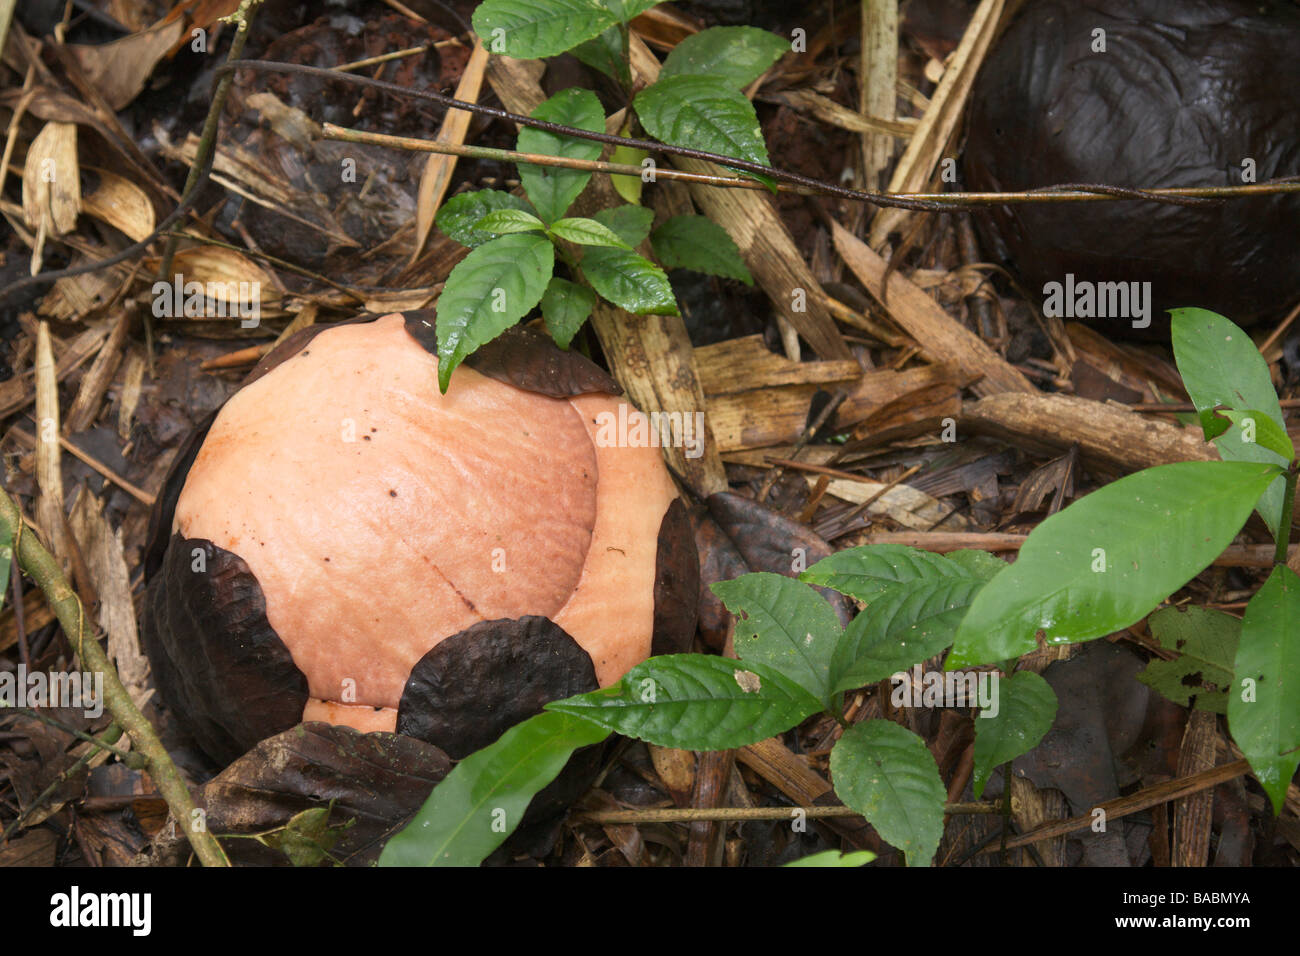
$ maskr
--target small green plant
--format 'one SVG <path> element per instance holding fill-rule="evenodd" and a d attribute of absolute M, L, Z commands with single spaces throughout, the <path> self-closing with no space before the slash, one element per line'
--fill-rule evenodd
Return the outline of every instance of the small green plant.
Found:
<path fill-rule="evenodd" d="M 1156 638 L 1176 642 L 1190 631 L 1198 641 L 1183 645 L 1207 685 L 1196 705 L 1226 711 L 1229 728 L 1277 813 L 1300 760 L 1300 578 L 1284 564 L 1299 466 L 1265 364 L 1247 335 L 1227 319 L 1205 310 L 1184 309 L 1173 314 L 1174 353 L 1207 439 L 1215 441 L 1223 461 L 1177 463 L 1151 468 L 1107 485 L 1041 522 L 1010 566 L 983 551 L 960 551 L 944 556 L 895 545 L 866 546 L 836 553 L 793 578 L 758 572 L 712 586 L 736 617 L 735 660 L 695 653 L 650 658 L 609 688 L 559 701 L 457 766 L 407 827 L 387 844 L 380 864 L 477 865 L 511 833 L 531 797 L 554 778 L 573 751 L 615 732 L 662 746 L 699 751 L 738 748 L 789 730 L 817 713 L 832 714 L 845 728 L 829 759 L 836 793 L 914 864 L 930 863 L 942 835 L 945 788 L 923 739 L 891 721 L 845 722 L 843 693 L 886 679 L 946 652 L 945 670 L 994 665 L 1007 675 L 997 683 L 997 701 L 976 720 L 973 785 L 978 798 L 994 769 L 1033 749 L 1052 726 L 1058 702 L 1048 683 L 1032 672 L 1014 672 L 1015 659 L 1039 644 L 1087 641 L 1128 627 L 1150 614 Z M 1276 564 L 1239 622 L 1208 611 L 1189 619 L 1173 608 L 1151 613 L 1226 549 L 1256 507 L 1277 538 Z M 844 628 L 814 585 L 835 589 L 859 601 L 864 609 Z M 1153 664 L 1143 679 L 1185 704 L 1189 688 Z"/>
<path fill-rule="evenodd" d="M 440 388 L 445 391 L 454 367 L 540 305 L 548 333 L 566 349 L 600 297 L 634 314 L 678 314 L 677 304 L 663 268 L 633 250 L 648 237 L 656 257 L 668 268 L 688 268 L 752 284 L 752 279 L 728 233 L 704 216 L 687 215 L 671 218 L 651 233 L 652 212 L 638 205 L 643 181 L 654 181 L 654 161 L 620 146 L 613 161 L 641 165 L 641 177 L 612 176 L 614 187 L 629 204 L 598 211 L 592 218 L 564 216 L 594 175 L 588 170 L 520 163 L 520 177 L 526 199 L 502 191 L 484 190 L 453 196 L 435 217 L 440 230 L 473 251 L 452 270 L 437 304 Z M 739 89 L 759 76 L 790 44 L 778 36 L 748 26 L 708 29 L 682 42 L 667 58 L 659 80 L 638 92 L 632 102 L 636 120 L 657 140 L 765 164 L 769 163 L 756 113 Z M 628 21 L 655 3 L 609 0 L 485 0 L 474 13 L 474 28 L 491 51 L 517 57 L 548 57 L 569 51 L 631 90 L 627 55 Z M 537 106 L 532 118 L 602 134 L 607 120 L 597 97 L 590 90 L 568 89 Z M 517 151 L 582 161 L 598 160 L 602 147 L 598 142 L 527 127 L 518 136 Z M 571 278 L 553 275 L 559 257 Z"/>

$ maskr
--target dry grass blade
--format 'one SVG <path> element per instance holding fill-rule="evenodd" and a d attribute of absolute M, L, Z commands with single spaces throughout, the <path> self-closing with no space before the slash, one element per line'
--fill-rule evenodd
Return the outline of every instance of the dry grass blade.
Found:
<path fill-rule="evenodd" d="M 1004 0 L 982 0 L 972 17 L 961 42 L 950 58 L 942 78 L 919 125 L 889 183 L 889 192 L 921 192 L 932 178 L 959 123 L 969 92 L 1002 17 L 1005 4 Z M 871 221 L 869 244 L 873 249 L 880 249 L 891 231 L 903 230 L 910 213 L 895 209 L 879 209 Z"/>
<path fill-rule="evenodd" d="M 1213 789 L 1205 789 L 1175 802 L 1173 806 L 1173 838 L 1172 857 L 1173 865 L 1183 867 L 1203 867 L 1208 864 L 1214 794 Z M 1195 709 L 1189 714 L 1179 756 L 1177 776 L 1184 777 L 1210 769 L 1214 764 L 1218 733 L 1216 716 L 1211 712 Z"/>
<path fill-rule="evenodd" d="M 898 71 L 898 0 L 861 0 L 861 67 L 859 77 L 859 110 L 863 119 L 889 122 L 894 120 Z M 894 156 L 894 141 L 888 130 L 860 129 L 862 164 L 865 181 L 861 184 L 870 189 L 878 189 L 880 176 Z"/>
<path fill-rule="evenodd" d="M 434 223 L 435 217 L 446 195 L 457 161 L 456 156 L 445 154 L 431 154 L 426 160 L 419 187 L 414 249 L 410 260 L 413 264 L 419 257 Z M 480 41 L 476 43 L 455 92 L 456 99 L 471 102 L 477 101 L 488 60 L 488 53 Z M 463 143 L 473 115 L 463 110 L 448 110 L 436 138 L 441 143 Z"/>
<path fill-rule="evenodd" d="M 120 314 L 91 367 L 83 378 L 77 395 L 66 417 L 65 428 L 70 435 L 91 427 L 98 415 L 99 408 L 122 358 L 131 325 L 131 310 L 124 309 Z"/>
<path fill-rule="evenodd" d="M 1023 374 L 1009 364 L 978 337 L 951 317 L 928 295 L 903 276 L 894 273 L 889 275 L 887 295 L 884 286 L 887 269 L 885 260 L 837 223 L 833 223 L 833 243 L 850 269 L 889 313 L 897 324 L 923 346 L 927 355 L 938 361 L 950 362 L 967 374 L 982 377 L 971 387 L 978 395 L 990 395 L 1001 392 L 1037 393 L 1036 389 Z"/>
<path fill-rule="evenodd" d="M 60 415 L 57 379 L 50 333 L 48 323 L 42 321 L 38 327 L 35 361 L 36 439 L 36 471 L 39 493 L 36 505 L 36 518 L 46 541 L 50 543 L 52 552 L 60 559 L 66 559 L 68 555 L 64 534 L 63 489 L 60 444 Z"/>
<path fill-rule="evenodd" d="M 95 501 L 86 489 L 81 488 L 73 505 L 69 522 L 70 530 L 86 560 L 87 570 L 99 600 L 97 620 L 107 639 L 107 653 L 116 666 L 120 679 L 136 705 L 142 707 L 152 694 L 148 684 L 149 666 L 140 648 L 128 566 L 123 551 L 122 532 L 112 528 L 102 513 L 102 503 Z"/>

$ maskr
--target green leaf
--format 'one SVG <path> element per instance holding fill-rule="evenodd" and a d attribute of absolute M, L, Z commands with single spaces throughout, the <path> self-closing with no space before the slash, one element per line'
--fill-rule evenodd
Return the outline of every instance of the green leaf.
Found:
<path fill-rule="evenodd" d="M 631 247 L 639 245 L 649 234 L 654 215 L 653 211 L 642 206 L 629 204 L 612 207 L 598 211 L 593 218 L 613 231 Z"/>
<path fill-rule="evenodd" d="M 472 27 L 489 51 L 523 59 L 556 56 L 597 35 L 616 23 L 615 15 L 597 0 L 483 0 L 475 10 L 472 19 Z"/>
<path fill-rule="evenodd" d="M 947 648 L 973 599 L 985 585 L 985 581 L 970 577 L 918 581 L 892 586 L 883 592 L 846 627 L 833 656 L 831 692 L 838 693 L 879 681 L 937 655 Z"/>
<path fill-rule="evenodd" d="M 1191 706 L 1194 694 L 1196 708 L 1220 714 L 1227 714 L 1228 689 L 1232 683 L 1234 660 L 1240 640 L 1241 620 L 1218 610 L 1193 607 L 1183 609 L 1169 607 L 1151 613 L 1148 622 L 1152 635 L 1161 647 L 1180 654 L 1175 660 L 1152 659 L 1137 676 L 1140 681 L 1178 705 Z"/>
<path fill-rule="evenodd" d="M 664 0 L 604 0 L 605 5 L 621 22 L 629 22 L 637 16 L 657 5 Z"/>
<path fill-rule="evenodd" d="M 580 266 L 583 275 L 599 295 L 623 309 L 635 314 L 679 315 L 672 289 L 663 270 L 635 252 L 616 248 L 590 247 L 585 253 Z"/>
<path fill-rule="evenodd" d="M 460 194 L 449 199 L 438 212 L 435 220 L 438 228 L 455 241 L 472 248 L 486 243 L 498 237 L 498 233 L 485 232 L 477 228 L 477 223 L 494 210 L 512 209 L 532 213 L 532 207 L 522 198 L 503 191 L 486 189 Z"/>
<path fill-rule="evenodd" d="M 1267 365 L 1249 336 L 1236 325 L 1218 314 L 1202 309 L 1172 309 L 1171 333 L 1174 355 L 1185 386 L 1203 425 L 1213 420 L 1212 410 L 1217 406 L 1239 409 L 1257 409 L 1281 423 L 1283 418 Z M 1214 441 L 1224 460 L 1287 464 L 1277 454 L 1259 443 L 1243 443 L 1240 429 L 1231 429 Z M 1273 481 L 1258 503 L 1260 514 L 1276 539 L 1282 510 L 1284 480 L 1280 477 Z"/>
<path fill-rule="evenodd" d="M 546 705 L 547 709 L 584 718 L 610 730 L 661 746 L 690 750 L 721 750 L 744 746 L 787 731 L 823 708 L 818 700 L 790 679 L 761 664 L 699 654 L 656 656 L 631 669 L 618 685 Z"/>
<path fill-rule="evenodd" d="M 552 234 L 566 240 L 585 246 L 611 247 L 631 250 L 630 246 L 617 234 L 608 227 L 593 219 L 581 218 L 565 218 L 552 223 L 550 230 Z"/>
<path fill-rule="evenodd" d="M 533 796 L 556 778 L 575 750 L 604 741 L 608 731 L 582 719 L 561 713 L 545 712 L 511 728 L 495 742 L 460 761 L 445 779 L 439 783 L 408 825 L 391 838 L 380 855 L 379 866 L 477 866 L 515 830 Z"/>
<path fill-rule="evenodd" d="M 1300 681 L 1300 576 L 1285 566 L 1278 565 L 1247 606 L 1241 628 L 1240 641 L 1235 660 L 1235 685 L 1228 697 L 1228 725 L 1234 739 L 1248 760 L 1258 780 L 1270 797 L 1276 815 L 1281 812 L 1288 787 L 1300 762 Z"/>
<path fill-rule="evenodd" d="M 927 551 L 891 544 L 861 546 L 836 553 L 816 563 L 800 575 L 800 581 L 831 588 L 868 604 L 878 595 L 895 584 L 971 577 L 970 573 L 958 563 Z"/>
<path fill-rule="evenodd" d="M 929 865 L 942 835 L 946 793 L 933 756 L 919 736 L 890 721 L 872 720 L 850 726 L 831 751 L 830 764 L 836 794 L 848 806 L 862 814 L 886 842 L 903 851 L 909 865 Z"/>
<path fill-rule="evenodd" d="M 498 238 L 475 249 L 453 269 L 437 302 L 438 371 L 440 389 L 445 393 L 451 374 L 465 357 L 516 323 L 538 303 L 544 293 L 554 265 L 554 247 L 547 237 L 532 232 Z"/>
<path fill-rule="evenodd" d="M 756 79 L 782 55 L 792 49 L 789 40 L 760 29 L 744 26 L 710 28 L 685 38 L 670 52 L 663 65 L 660 79 L 688 75 L 706 75 L 720 79 L 737 89 L 745 87 Z"/>
<path fill-rule="evenodd" d="M 333 827 L 329 826 L 329 817 L 334 804 L 332 800 L 329 806 L 311 808 L 294 815 L 283 827 L 262 836 L 259 841 L 272 848 L 282 851 L 295 867 L 311 867 L 318 866 L 327 859 L 332 859 L 330 852 L 344 832 L 355 824 L 355 818 Z"/>
<path fill-rule="evenodd" d="M 1219 409 L 1214 414 L 1227 418 L 1238 427 L 1243 444 L 1257 444 L 1277 454 L 1282 462 L 1291 462 L 1296 456 L 1294 446 L 1288 434 L 1280 424 L 1269 414 L 1255 410 Z"/>
<path fill-rule="evenodd" d="M 1007 562 L 986 551 L 971 549 L 960 549 L 949 553 L 945 556 L 947 560 L 957 565 L 969 574 L 986 582 L 990 580 L 999 572 L 1005 570 L 1008 566 Z"/>
<path fill-rule="evenodd" d="M 545 227 L 541 220 L 529 212 L 515 209 L 500 209 L 489 213 L 476 223 L 474 228 L 479 231 L 503 235 L 534 231 L 543 231 Z"/>
<path fill-rule="evenodd" d="M 583 63 L 619 82 L 626 88 L 631 85 L 628 63 L 623 57 L 622 32 L 617 25 L 609 28 L 596 37 L 586 41 L 573 48 L 570 52 Z"/>
<path fill-rule="evenodd" d="M 876 854 L 869 851 L 855 851 L 842 853 L 836 850 L 829 850 L 814 854 L 783 864 L 786 868 L 809 867 L 824 867 L 855 868 L 868 864 L 876 859 Z"/>
<path fill-rule="evenodd" d="M 651 241 L 656 256 L 666 268 L 686 268 L 704 273 L 738 280 L 752 286 L 753 280 L 734 242 L 724 228 L 704 216 L 686 215 L 670 218 L 654 231 Z"/>
<path fill-rule="evenodd" d="M 644 127 L 654 138 L 667 143 L 716 153 L 770 166 L 760 127 L 753 106 L 741 93 L 715 77 L 683 75 L 660 80 L 640 92 L 635 98 L 634 105 Z M 767 183 L 771 189 L 771 182 L 765 177 L 753 176 Z"/>
<path fill-rule="evenodd" d="M 1276 473 L 1276 466 L 1242 462 L 1181 462 L 1147 469 L 1106 485 L 1044 520 L 1026 539 L 1016 562 L 998 575 L 978 594 L 961 625 L 945 666 L 949 668 L 1008 660 L 1037 649 L 1035 635 L 1041 628 L 1049 644 L 1069 643 L 1099 637 L 1133 624 L 1211 563 L 1226 548 L 1249 515 L 1255 501 Z"/>
<path fill-rule="evenodd" d="M 0 610 L 4 608 L 5 599 L 11 585 L 11 564 L 14 552 L 13 545 L 13 530 L 7 526 L 0 526 Z"/>
<path fill-rule="evenodd" d="M 542 219 L 549 224 L 560 218 L 590 181 L 592 172 L 555 167 L 533 166 L 521 162 L 518 168 L 525 191 Z M 589 90 L 572 88 L 563 91 L 539 105 L 531 114 L 533 118 L 599 133 L 605 132 L 604 113 L 595 94 Z M 517 151 L 586 160 L 597 160 L 602 150 L 600 143 L 526 127 L 520 131 L 517 142 Z"/>
<path fill-rule="evenodd" d="M 831 661 L 841 637 L 841 626 L 829 602 L 810 587 L 783 575 L 760 572 L 713 584 L 710 588 L 736 617 L 734 645 L 737 656 L 743 661 L 759 663 L 772 667 L 798 683 L 826 706 L 830 700 Z"/>
<path fill-rule="evenodd" d="M 595 294 L 585 287 L 558 277 L 552 277 L 541 302 L 541 308 L 549 334 L 559 347 L 567 349 L 572 340 L 593 309 L 596 299 Z"/>
<path fill-rule="evenodd" d="M 1051 727 L 1057 711 L 1058 700 L 1050 685 L 1039 675 L 1031 671 L 1020 671 L 1007 678 L 995 678 L 996 708 L 990 716 L 982 712 L 975 721 L 974 764 L 973 786 L 976 799 L 980 799 L 993 768 L 1011 761 L 1035 748 Z"/>
<path fill-rule="evenodd" d="M 611 174 L 611 183 L 620 196 L 628 203 L 639 203 L 642 195 L 644 182 L 640 176 L 619 175 Z M 649 155 L 647 151 L 619 145 L 611 152 L 610 163 L 640 166 Z"/>

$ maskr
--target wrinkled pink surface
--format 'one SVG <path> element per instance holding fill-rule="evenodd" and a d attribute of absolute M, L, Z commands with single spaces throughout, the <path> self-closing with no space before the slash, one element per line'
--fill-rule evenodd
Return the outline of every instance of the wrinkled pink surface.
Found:
<path fill-rule="evenodd" d="M 208 539 L 245 559 L 264 590 L 269 620 L 309 681 L 308 713 L 373 731 L 392 720 L 372 708 L 395 708 L 412 667 L 432 645 L 478 621 L 535 614 L 555 619 L 591 654 L 603 686 L 649 655 L 653 618 L 653 584 L 658 526 L 675 492 L 656 448 L 598 448 L 593 443 L 596 413 L 619 408 L 617 399 L 596 395 L 557 400 L 516 389 L 460 366 L 445 397 L 437 389 L 437 361 L 406 334 L 400 315 L 362 325 L 340 326 L 319 334 L 303 351 L 232 397 L 218 416 L 188 476 L 176 509 L 176 528 L 187 537 Z"/>

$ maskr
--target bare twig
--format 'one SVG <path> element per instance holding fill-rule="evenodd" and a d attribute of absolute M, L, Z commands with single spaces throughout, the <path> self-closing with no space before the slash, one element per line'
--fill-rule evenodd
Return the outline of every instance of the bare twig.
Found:
<path fill-rule="evenodd" d="M 809 819 L 842 818 L 860 816 L 859 812 L 847 806 L 809 806 L 805 807 L 749 807 L 687 808 L 656 808 L 632 810 L 579 812 L 570 818 L 573 823 L 620 824 L 718 822 L 760 820 L 788 820 L 802 815 Z M 1002 810 L 996 803 L 946 803 L 944 813 L 957 815 L 996 814 Z"/>

